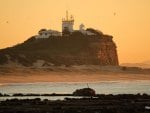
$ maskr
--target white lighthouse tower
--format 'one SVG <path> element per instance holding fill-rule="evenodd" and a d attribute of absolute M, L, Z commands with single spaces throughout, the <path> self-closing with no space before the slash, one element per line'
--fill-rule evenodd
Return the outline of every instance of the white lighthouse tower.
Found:
<path fill-rule="evenodd" d="M 74 31 L 73 28 L 74 23 L 74 19 L 72 15 L 69 17 L 68 15 L 68 11 L 66 11 L 66 18 L 63 18 L 62 21 L 62 33 L 67 30 L 68 32 L 72 33 Z"/>

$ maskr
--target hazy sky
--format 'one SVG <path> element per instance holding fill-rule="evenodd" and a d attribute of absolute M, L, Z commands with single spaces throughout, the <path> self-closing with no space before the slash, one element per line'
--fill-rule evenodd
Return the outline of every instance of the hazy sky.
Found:
<path fill-rule="evenodd" d="M 150 60 L 150 0 L 0 0 L 0 48 L 3 48 L 14 45 L 18 43 L 22 42 L 27 39 L 31 36 L 36 35 L 38 31 L 42 28 L 61 30 L 61 19 L 65 16 L 66 8 L 72 14 L 74 15 L 75 20 L 75 24 L 74 28 L 78 30 L 78 26 L 82 23 L 87 27 L 92 27 L 100 30 L 104 33 L 108 34 L 113 35 L 115 41 L 118 47 L 119 59 L 120 63 L 129 62 L 139 62 L 147 60 Z"/>

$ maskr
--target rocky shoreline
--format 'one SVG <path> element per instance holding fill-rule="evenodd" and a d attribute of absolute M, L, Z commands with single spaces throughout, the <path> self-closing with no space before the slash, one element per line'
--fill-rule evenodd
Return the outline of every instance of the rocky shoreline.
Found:
<path fill-rule="evenodd" d="M 110 95 L 112 94 L 108 95 L 97 95 L 97 97 L 95 98 L 93 97 L 76 99 L 72 98 L 66 98 L 63 100 L 62 101 L 58 100 L 54 101 L 46 99 L 42 100 L 40 98 L 32 99 L 25 99 L 21 100 L 17 99 L 14 99 L 3 101 L 0 102 L 0 113 L 44 113 L 149 113 L 150 111 L 150 95 L 144 94 L 143 95 L 137 94 L 136 95 L 130 94 Z"/>

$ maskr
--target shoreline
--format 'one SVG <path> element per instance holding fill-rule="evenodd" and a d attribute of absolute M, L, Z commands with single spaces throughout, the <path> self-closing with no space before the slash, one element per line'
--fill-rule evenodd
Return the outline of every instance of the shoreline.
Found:
<path fill-rule="evenodd" d="M 139 80 L 144 81 L 150 80 L 150 75 L 140 74 L 117 74 L 113 73 L 109 74 L 93 73 L 83 73 L 67 72 L 63 73 L 57 72 L 49 72 L 47 73 L 39 73 L 41 74 L 33 73 L 28 75 L 26 74 L 21 75 L 23 74 L 17 75 L 19 74 L 4 75 L 0 75 L 0 84 L 7 83 L 29 83 L 46 82 L 91 82 L 108 81 L 137 81 Z"/>
<path fill-rule="evenodd" d="M 138 69 L 123 71 L 122 72 L 121 67 L 108 66 L 104 67 L 96 66 L 85 66 L 64 67 L 57 67 L 39 68 L 33 68 L 17 67 L 19 68 L 13 67 L 1 67 L 0 70 L 0 84 L 5 83 L 27 83 L 46 82 L 89 82 L 108 81 L 121 81 L 119 80 L 126 81 L 145 80 L 150 80 L 150 75 L 149 70 L 136 70 Z"/>
<path fill-rule="evenodd" d="M 51 74 L 48 74 L 44 75 L 30 75 L 18 76 L 10 75 L 4 76 L 0 76 L 0 84 L 7 83 L 7 84 L 10 83 L 30 83 L 47 82 L 74 82 L 78 83 L 83 82 L 99 82 L 103 81 L 101 82 L 110 81 L 149 81 L 150 79 L 150 75 L 100 75 L 96 74 L 90 75 L 73 75 L 75 74 L 71 75 L 70 74 L 68 75 L 57 75 Z"/>
<path fill-rule="evenodd" d="M 43 81 L 39 82 L 41 81 L 27 82 L 22 82 L 18 81 L 14 82 L 0 82 L 0 86 L 8 85 L 15 84 L 35 84 L 44 83 L 42 84 L 47 83 L 61 83 L 59 84 L 64 83 L 72 84 L 75 83 L 80 83 L 78 84 L 82 83 L 86 83 L 84 84 L 91 83 L 107 83 L 111 82 L 109 83 L 117 82 L 117 83 L 121 82 L 125 83 L 130 82 L 150 82 L 150 80 L 141 80 L 137 79 L 139 80 L 135 79 L 137 80 L 106 80 L 102 81 L 104 80 L 98 81 L 46 81 L 48 82 Z"/>
<path fill-rule="evenodd" d="M 115 97 L 116 96 L 123 96 L 123 95 L 127 97 L 128 96 L 149 96 L 150 99 L 150 94 L 144 93 L 130 94 L 131 93 L 123 94 L 110 94 L 112 93 L 108 94 L 100 94 L 98 93 L 92 96 L 88 96 L 87 94 L 87 96 L 83 94 L 84 95 L 75 95 L 72 93 L 42 93 L 44 94 L 40 93 L 42 94 L 38 93 L 16 93 L 10 94 L 4 93 L 0 93 L 0 97 L 17 97 L 15 98 L 20 97 L 39 97 L 39 98 L 44 96 L 45 97 L 49 97 L 53 96 L 51 97 L 64 96 L 71 97 L 75 97 L 86 98 L 84 97 L 89 98 L 87 97 L 91 98 L 89 97 L 97 98 L 102 97 L 106 97 L 111 95 Z M 77 98 L 72 98 L 75 99 Z"/>

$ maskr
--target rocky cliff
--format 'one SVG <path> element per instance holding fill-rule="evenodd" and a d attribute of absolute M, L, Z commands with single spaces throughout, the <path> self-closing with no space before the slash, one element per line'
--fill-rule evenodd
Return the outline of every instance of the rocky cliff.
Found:
<path fill-rule="evenodd" d="M 96 35 L 90 36 L 84 35 L 78 32 L 74 32 L 72 35 L 68 36 L 60 36 L 54 37 L 52 36 L 48 38 L 44 39 L 37 39 L 34 37 L 32 37 L 27 40 L 21 44 L 8 48 L 0 50 L 0 64 L 3 65 L 14 64 L 26 66 L 33 66 L 37 65 L 42 66 L 50 66 L 54 65 L 57 66 L 66 65 L 64 66 L 79 65 L 118 65 L 118 58 L 117 54 L 116 45 L 113 40 L 113 36 L 105 35 L 101 33 L 96 32 L 98 33 Z"/>

